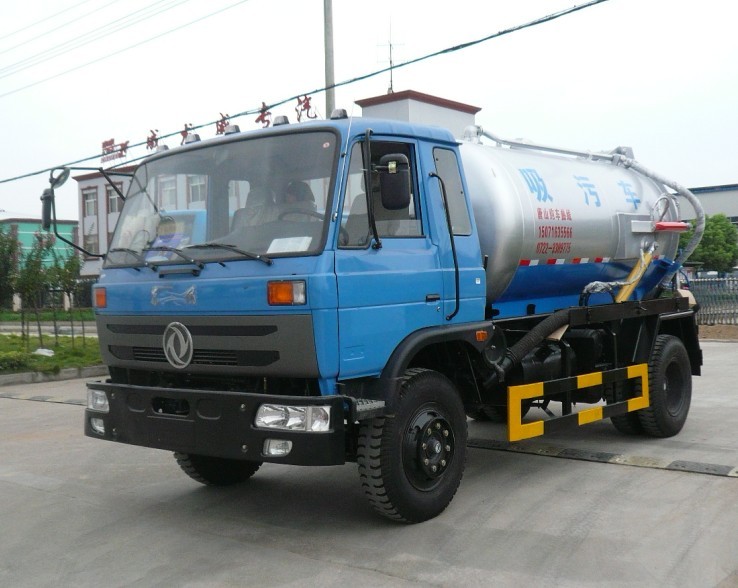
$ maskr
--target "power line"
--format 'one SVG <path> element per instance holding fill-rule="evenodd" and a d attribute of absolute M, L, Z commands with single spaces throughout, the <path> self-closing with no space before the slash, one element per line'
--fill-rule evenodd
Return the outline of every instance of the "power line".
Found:
<path fill-rule="evenodd" d="M 77 7 L 87 3 L 92 0 L 83 0 L 83 1 L 73 5 L 69 7 L 58 12 L 48 16 L 40 20 L 0 37 L 0 40 L 3 40 L 7 38 L 15 35 L 26 30 L 62 14 Z"/>
<path fill-rule="evenodd" d="M 7 48 L 0 51 L 0 55 L 32 42 L 77 21 L 108 7 L 112 4 L 121 1 L 119 0 L 112 0 L 104 5 L 94 9 L 91 11 L 77 17 L 75 17 L 37 35 L 36 36 L 21 42 L 13 46 Z M 73 8 L 79 5 L 75 5 Z"/>
<path fill-rule="evenodd" d="M 562 17 L 608 1 L 609 0 L 591 0 L 584 4 L 574 6 L 498 32 L 479 39 L 450 47 L 392 66 L 384 68 L 325 87 L 315 89 L 308 92 L 302 92 L 298 94 L 271 104 L 267 108 L 273 108 L 294 101 L 303 96 L 317 94 L 331 88 L 342 87 L 380 75 L 391 70 L 409 66 L 438 56 L 452 53 L 516 32 L 555 20 Z M 102 153 L 98 153 L 92 156 L 62 164 L 49 168 L 6 179 L 0 180 L 0 184 L 6 183 L 42 174 L 63 167 L 67 167 L 99 158 Z M 240 112 L 228 118 L 232 119 L 261 113 L 261 107 Z M 218 121 L 215 120 L 191 127 L 190 131 L 213 125 Z M 181 131 L 176 131 L 158 137 L 160 140 L 179 135 Z M 144 155 L 117 165 L 126 165 L 148 156 Z M 131 149 L 146 145 L 146 140 L 127 147 Z M 236 4 L 239 4 L 247 0 L 242 0 Z M 232 8 L 235 4 L 224 9 Z M 1 98 L 8 94 L 2 94 Z"/>
<path fill-rule="evenodd" d="M 59 56 L 89 44 L 107 36 L 130 27 L 143 21 L 168 11 L 190 0 L 158 0 L 156 2 L 100 27 L 95 28 L 83 34 L 16 62 L 0 69 L 0 79 L 10 76 L 45 62 Z M 169 1 L 169 4 L 155 9 L 158 4 Z M 106 7 L 119 0 L 114 0 L 105 6 Z"/>
<path fill-rule="evenodd" d="M 250 0 L 239 0 L 239 1 L 189 22 L 178 26 L 159 34 L 126 47 L 61 72 L 37 81 L 4 93 L 0 95 L 0 99 L 29 88 L 57 78 L 114 56 L 129 50 L 135 48 L 204 20 L 249 1 Z"/>

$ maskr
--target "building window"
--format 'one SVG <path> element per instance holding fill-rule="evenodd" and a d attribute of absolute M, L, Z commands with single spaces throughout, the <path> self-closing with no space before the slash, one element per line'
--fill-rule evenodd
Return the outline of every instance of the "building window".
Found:
<path fill-rule="evenodd" d="M 187 180 L 188 182 L 188 193 L 189 203 L 195 206 L 190 206 L 190 208 L 204 208 L 207 194 L 207 180 L 206 176 L 200 175 L 190 175 Z"/>
<path fill-rule="evenodd" d="M 87 251 L 94 254 L 99 252 L 99 237 L 97 233 L 91 234 L 93 233 L 84 236 L 83 248 Z"/>
<path fill-rule="evenodd" d="M 172 176 L 167 178 L 161 178 L 159 181 L 159 203 L 161 209 L 168 210 L 177 210 L 177 195 L 176 178 Z"/>
<path fill-rule="evenodd" d="M 106 194 L 108 205 L 108 213 L 111 214 L 118 213 L 122 210 L 123 201 L 116 190 L 112 186 L 108 185 L 106 187 Z M 117 188 L 122 191 L 122 183 L 116 183 Z"/>
<path fill-rule="evenodd" d="M 84 216 L 97 216 L 97 187 L 87 187 L 82 189 L 82 196 L 84 204 Z"/>

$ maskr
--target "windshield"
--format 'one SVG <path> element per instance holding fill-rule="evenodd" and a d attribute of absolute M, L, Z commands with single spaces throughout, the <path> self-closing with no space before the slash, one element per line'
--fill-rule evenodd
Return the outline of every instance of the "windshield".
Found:
<path fill-rule="evenodd" d="M 321 250 L 325 233 L 325 217 L 335 165 L 337 137 L 332 132 L 318 131 L 286 134 L 215 144 L 173 153 L 141 165 L 135 173 L 106 258 L 106 266 L 201 262 L 243 259 L 259 259 L 270 263 L 272 257 L 313 254 Z"/>

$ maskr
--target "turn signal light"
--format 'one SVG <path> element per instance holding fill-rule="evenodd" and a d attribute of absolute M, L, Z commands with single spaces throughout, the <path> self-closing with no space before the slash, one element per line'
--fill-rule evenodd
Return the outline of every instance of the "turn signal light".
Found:
<path fill-rule="evenodd" d="M 306 286 L 305 281 L 271 281 L 267 283 L 267 296 L 269 305 L 302 305 L 306 304 Z"/>
<path fill-rule="evenodd" d="M 106 308 L 107 304 L 106 288 L 102 287 L 99 287 L 94 289 L 95 308 Z"/>

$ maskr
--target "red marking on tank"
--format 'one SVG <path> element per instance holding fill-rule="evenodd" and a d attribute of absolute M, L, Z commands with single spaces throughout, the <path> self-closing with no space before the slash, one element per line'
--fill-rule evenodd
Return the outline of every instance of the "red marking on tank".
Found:
<path fill-rule="evenodd" d="M 690 230 L 690 225 L 683 222 L 678 222 L 660 221 L 655 223 L 655 231 L 664 232 L 684 232 Z"/>

